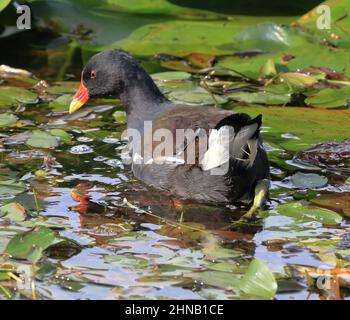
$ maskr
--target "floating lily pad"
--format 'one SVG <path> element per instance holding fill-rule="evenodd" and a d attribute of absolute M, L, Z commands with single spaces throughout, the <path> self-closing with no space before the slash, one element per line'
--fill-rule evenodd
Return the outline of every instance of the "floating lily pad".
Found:
<path fill-rule="evenodd" d="M 10 126 L 16 123 L 18 119 L 18 117 L 12 114 L 6 113 L 2 114 L 0 114 L 0 128 Z"/>
<path fill-rule="evenodd" d="M 316 204 L 318 206 L 333 210 L 345 216 L 350 217 L 350 193 L 348 192 L 339 193 L 337 192 L 338 193 L 323 194 L 319 197 L 312 199 L 312 203 Z"/>
<path fill-rule="evenodd" d="M 275 278 L 270 270 L 266 264 L 259 260 L 254 259 L 250 264 L 244 276 L 240 282 L 239 287 L 242 292 L 247 295 L 255 298 L 268 299 L 273 299 L 277 291 L 277 283 Z"/>
<path fill-rule="evenodd" d="M 72 135 L 71 135 L 65 131 L 61 129 L 51 129 L 50 132 L 50 134 L 54 136 L 59 138 L 62 141 L 66 143 L 71 143 L 72 141 Z"/>
<path fill-rule="evenodd" d="M 187 79 L 191 77 L 191 74 L 187 72 L 179 71 L 167 71 L 169 72 L 164 72 L 156 73 L 151 75 L 154 80 L 162 81 L 179 80 L 183 80 Z"/>
<path fill-rule="evenodd" d="M 301 222 L 316 221 L 328 225 L 333 225 L 341 223 L 342 219 L 340 215 L 333 211 L 326 209 L 309 206 L 305 206 L 300 202 L 290 202 L 292 203 L 283 204 L 278 206 L 271 210 L 262 212 L 261 215 L 265 217 L 271 215 L 280 215 L 290 217 L 299 223 Z"/>
<path fill-rule="evenodd" d="M 144 268 L 150 265 L 150 262 L 146 259 L 138 257 L 131 255 L 114 255 L 112 256 L 105 256 L 104 258 L 106 262 L 115 264 L 122 267 L 127 268 Z"/>
<path fill-rule="evenodd" d="M 350 115 L 350 111 L 344 110 L 331 110 L 307 108 L 279 107 L 266 107 L 248 106 L 246 107 L 237 107 L 232 110 L 239 112 L 244 112 L 253 117 L 263 113 L 263 135 L 266 142 L 272 143 L 277 146 L 286 150 L 293 151 L 298 151 L 303 150 L 317 143 L 325 141 L 341 141 L 349 137 L 348 123 Z M 298 139 L 286 138 L 282 136 L 287 132 L 299 138 Z"/>
<path fill-rule="evenodd" d="M 303 189 L 306 188 L 316 188 L 326 186 L 329 180 L 325 177 L 317 174 L 311 173 L 304 173 L 298 172 L 291 177 L 291 181 L 295 187 Z"/>
<path fill-rule="evenodd" d="M 283 73 L 279 75 L 280 80 L 283 82 L 287 83 L 289 86 L 297 88 L 303 88 L 311 86 L 317 83 L 318 81 L 313 77 L 305 74 L 294 72 L 286 72 L 288 73 Z"/>
<path fill-rule="evenodd" d="M 0 195 L 14 195 L 19 194 L 25 191 L 26 189 L 25 185 L 21 182 L 17 182 L 16 180 L 0 180 Z"/>
<path fill-rule="evenodd" d="M 55 232 L 46 227 L 40 226 L 39 227 L 35 227 L 29 231 L 24 232 L 17 235 L 12 238 L 6 247 L 5 252 L 16 258 L 25 259 L 33 259 L 35 255 L 35 260 L 37 260 L 37 256 L 41 255 L 42 251 L 46 249 L 56 241 L 56 236 Z"/>
<path fill-rule="evenodd" d="M 53 148 L 58 146 L 58 138 L 54 136 L 43 131 L 37 130 L 35 130 L 30 133 L 26 142 L 29 146 L 39 148 Z"/>
<path fill-rule="evenodd" d="M 54 111 L 67 111 L 71 102 L 72 98 L 72 95 L 68 94 L 65 94 L 59 97 L 55 100 L 51 102 L 50 101 L 49 108 L 50 106 L 53 110 Z"/>
<path fill-rule="evenodd" d="M 0 108 L 3 107 L 9 107 L 16 106 L 20 104 L 29 104 L 37 102 L 37 94 L 25 89 L 16 87 L 12 87 L 0 86 Z"/>
<path fill-rule="evenodd" d="M 305 103 L 311 106 L 319 108 L 325 108 L 327 109 L 343 107 L 350 107 L 350 86 L 345 86 L 340 89 L 323 89 L 316 93 L 311 95 L 305 99 Z"/>
<path fill-rule="evenodd" d="M 175 100 L 192 104 L 208 105 L 219 104 L 223 104 L 227 102 L 228 100 L 227 98 L 223 96 L 215 95 L 212 96 L 210 93 L 202 91 L 174 91 L 169 94 L 169 97 L 173 100 Z"/>
<path fill-rule="evenodd" d="M 11 221 L 24 221 L 26 217 L 25 210 L 23 206 L 18 203 L 13 202 L 0 207 L 0 218 L 7 219 Z"/>
<path fill-rule="evenodd" d="M 228 97 L 233 100 L 238 101 L 244 102 L 250 104 L 254 103 L 256 104 L 277 105 L 284 105 L 290 102 L 291 96 L 290 94 L 284 95 L 280 95 L 274 94 L 267 92 L 261 91 L 257 91 L 259 92 L 240 92 L 228 94 Z"/>
<path fill-rule="evenodd" d="M 127 115 L 125 111 L 115 111 L 113 114 L 114 119 L 115 119 L 118 124 L 125 124 L 127 121 Z"/>
<path fill-rule="evenodd" d="M 241 50 L 257 49 L 256 48 L 264 50 L 268 52 L 273 51 L 285 49 L 292 46 L 299 46 L 307 42 L 308 36 L 304 33 L 297 29 L 278 25 L 272 22 L 266 22 L 256 25 L 250 26 L 242 31 L 235 35 L 234 40 L 235 43 L 239 43 Z"/>
<path fill-rule="evenodd" d="M 0 3 L 0 12 L 7 7 L 7 5 L 12 1 L 10 0 L 1 0 Z"/>
<path fill-rule="evenodd" d="M 187 274 L 186 273 L 186 277 L 189 277 L 198 282 L 210 286 L 221 288 L 223 288 L 227 290 L 237 291 L 240 281 L 240 277 L 239 275 L 235 275 L 229 272 L 211 271 L 206 271 L 202 272 L 195 272 Z"/>

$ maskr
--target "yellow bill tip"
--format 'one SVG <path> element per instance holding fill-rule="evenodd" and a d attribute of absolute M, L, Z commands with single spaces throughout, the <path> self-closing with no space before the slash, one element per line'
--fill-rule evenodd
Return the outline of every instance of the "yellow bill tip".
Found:
<path fill-rule="evenodd" d="M 69 114 L 71 114 L 75 112 L 81 108 L 84 104 L 85 103 L 77 99 L 73 99 L 71 103 L 70 104 L 69 110 Z"/>

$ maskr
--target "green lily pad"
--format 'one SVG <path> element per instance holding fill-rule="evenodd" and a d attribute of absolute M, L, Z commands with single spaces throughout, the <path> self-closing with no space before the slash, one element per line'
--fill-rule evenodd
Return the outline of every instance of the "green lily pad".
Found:
<path fill-rule="evenodd" d="M 236 112 L 244 112 L 255 118 L 258 114 L 263 114 L 263 133 L 264 141 L 283 149 L 290 151 L 297 151 L 304 150 L 309 147 L 320 142 L 329 141 L 341 141 L 349 137 L 348 123 L 350 116 L 350 111 L 346 110 L 332 110 L 308 108 L 278 107 L 277 106 L 269 107 L 248 106 L 246 107 L 236 107 L 232 110 Z M 286 133 L 292 134 L 293 136 L 285 136 Z"/>
<path fill-rule="evenodd" d="M 7 219 L 14 222 L 19 221 L 24 221 L 26 217 L 25 208 L 21 205 L 18 203 L 13 202 L 0 207 L 0 218 Z"/>
<path fill-rule="evenodd" d="M 140 268 L 138 269 L 144 268 L 150 265 L 150 262 L 146 259 L 134 256 L 129 254 L 125 255 L 124 254 L 122 255 L 104 256 L 104 260 L 109 263 L 112 263 L 125 268 Z"/>
<path fill-rule="evenodd" d="M 305 173 L 297 172 L 291 177 L 291 181 L 295 187 L 303 189 L 306 188 L 316 188 L 326 186 L 329 180 L 325 177 L 317 174 L 311 173 Z"/>
<path fill-rule="evenodd" d="M 290 202 L 292 203 L 283 204 L 276 207 L 274 209 L 262 212 L 261 215 L 264 217 L 271 215 L 280 215 L 290 217 L 294 219 L 297 223 L 303 222 L 316 221 L 323 224 L 330 225 L 335 225 L 341 223 L 342 219 L 340 215 L 333 211 L 327 209 L 319 208 L 311 206 L 305 206 L 300 202 Z"/>
<path fill-rule="evenodd" d="M 12 1 L 10 0 L 0 0 L 0 12 L 7 7 L 7 5 Z"/>
<path fill-rule="evenodd" d="M 349 4 L 349 0 L 329 0 L 322 3 L 330 8 L 330 14 L 331 32 L 326 28 L 322 29 L 318 27 L 318 20 L 323 20 L 319 11 L 318 13 L 318 6 L 306 13 L 293 23 L 293 25 L 299 26 L 303 29 L 311 34 L 315 35 L 332 43 L 340 47 L 349 48 L 350 46 L 349 34 L 348 31 L 350 27 L 350 23 L 348 17 L 350 13 Z"/>
<path fill-rule="evenodd" d="M 196 281 L 204 284 L 209 286 L 221 288 L 228 290 L 237 291 L 240 281 L 240 276 L 230 273 L 232 272 L 210 271 L 206 271 L 202 272 L 195 272 L 186 274 L 186 277 L 189 277 Z"/>
<path fill-rule="evenodd" d="M 26 189 L 25 185 L 21 182 L 17 182 L 16 180 L 12 179 L 10 180 L 0 180 L 0 195 L 14 195 L 19 194 L 25 191 Z"/>
<path fill-rule="evenodd" d="M 162 81 L 179 80 L 185 80 L 190 78 L 191 76 L 191 74 L 187 72 L 179 71 L 167 71 L 169 72 L 165 72 L 155 73 L 151 75 L 154 80 Z"/>
<path fill-rule="evenodd" d="M 49 103 L 49 107 L 53 109 L 53 111 L 67 111 L 71 102 L 72 98 L 72 95 L 68 94 L 65 94 L 59 97 L 55 100 Z"/>
<path fill-rule="evenodd" d="M 288 73 L 283 73 L 279 75 L 279 77 L 281 81 L 286 83 L 292 87 L 299 88 L 303 88 L 311 86 L 317 83 L 318 81 L 313 77 L 305 74 L 294 72 L 286 72 Z"/>
<path fill-rule="evenodd" d="M 37 259 L 41 248 L 41 252 L 47 248 L 51 245 L 56 241 L 56 236 L 55 232 L 46 227 L 40 226 L 34 228 L 30 230 L 19 234 L 13 237 L 8 244 L 5 250 L 5 252 L 16 258 L 23 259 Z M 35 249 L 39 247 L 40 249 Z"/>
<path fill-rule="evenodd" d="M 79 86 L 79 82 L 75 81 L 57 81 L 59 82 L 54 82 L 51 87 L 48 88 L 48 92 L 50 93 L 57 94 L 74 94 L 78 88 Z"/>
<path fill-rule="evenodd" d="M 228 94 L 228 97 L 233 100 L 243 102 L 250 104 L 255 103 L 255 104 L 278 105 L 284 105 L 291 101 L 291 95 L 289 94 L 279 95 L 271 93 L 264 91 L 259 91 L 257 92 L 240 92 Z"/>
<path fill-rule="evenodd" d="M 16 123 L 18 119 L 18 117 L 12 114 L 6 113 L 2 114 L 0 114 L 0 128 L 10 126 Z"/>
<path fill-rule="evenodd" d="M 115 119 L 118 124 L 125 124 L 127 121 L 127 115 L 125 111 L 115 111 L 113 114 L 114 119 Z"/>
<path fill-rule="evenodd" d="M 311 106 L 319 108 L 325 108 L 327 109 L 343 107 L 350 107 L 350 86 L 345 86 L 339 89 L 325 89 L 318 92 L 309 96 L 309 97 L 305 99 L 305 103 Z"/>
<path fill-rule="evenodd" d="M 278 25 L 272 22 L 266 22 L 256 25 L 250 26 L 242 31 L 235 35 L 234 40 L 235 43 L 239 43 L 240 47 L 240 50 L 245 50 L 254 49 L 258 48 L 267 51 L 273 51 L 285 49 L 289 47 L 293 47 L 302 45 L 308 41 L 308 35 L 304 33 L 297 29 Z"/>
<path fill-rule="evenodd" d="M 246 295 L 263 299 L 273 299 L 277 291 L 277 283 L 275 278 L 266 264 L 259 260 L 254 259 L 250 264 L 244 276 L 240 282 L 239 285 L 240 290 Z"/>
<path fill-rule="evenodd" d="M 0 108 L 3 107 L 9 107 L 16 106 L 20 104 L 29 104 L 37 102 L 37 94 L 25 89 L 17 87 L 14 87 L 0 86 Z"/>
<path fill-rule="evenodd" d="M 71 135 L 65 131 L 61 129 L 51 129 L 50 132 L 51 135 L 57 137 L 62 141 L 65 143 L 71 143 L 72 141 L 72 135 Z"/>
<path fill-rule="evenodd" d="M 217 95 L 213 95 L 214 99 L 210 93 L 203 91 L 174 91 L 169 94 L 170 99 L 179 101 L 192 104 L 208 105 L 219 104 L 223 104 L 227 102 L 228 100 L 226 97 Z"/>
<path fill-rule="evenodd" d="M 32 147 L 41 148 L 53 148 L 58 146 L 58 138 L 54 136 L 43 131 L 37 130 L 33 130 L 30 134 L 27 139 L 26 144 Z"/>
<path fill-rule="evenodd" d="M 272 59 L 268 59 L 265 64 L 261 67 L 260 72 L 260 77 L 266 78 L 265 77 L 275 76 L 277 73 L 276 67 L 274 62 Z"/>

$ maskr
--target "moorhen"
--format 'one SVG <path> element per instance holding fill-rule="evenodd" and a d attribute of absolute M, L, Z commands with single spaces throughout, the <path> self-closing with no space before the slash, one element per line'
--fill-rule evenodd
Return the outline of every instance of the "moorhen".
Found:
<path fill-rule="evenodd" d="M 82 107 L 92 97 L 107 97 L 120 98 L 128 116 L 127 129 L 133 132 L 140 132 L 139 136 L 129 135 L 129 150 L 132 154 L 132 169 L 135 176 L 148 184 L 184 199 L 192 199 L 203 202 L 231 203 L 244 199 L 251 199 L 259 181 L 269 181 L 269 165 L 260 134 L 261 116 L 251 119 L 248 115 L 211 107 L 187 105 L 171 102 L 162 94 L 152 79 L 143 68 L 129 53 L 122 50 L 111 50 L 95 54 L 83 69 L 80 86 L 71 103 L 69 112 L 73 113 Z M 181 139 L 177 135 L 182 129 L 193 134 Z M 163 150 L 155 155 L 156 149 L 161 146 Z M 163 138 L 169 133 L 174 140 Z M 145 154 L 148 147 L 151 147 L 151 153 Z M 151 133 L 151 141 L 145 137 Z"/>

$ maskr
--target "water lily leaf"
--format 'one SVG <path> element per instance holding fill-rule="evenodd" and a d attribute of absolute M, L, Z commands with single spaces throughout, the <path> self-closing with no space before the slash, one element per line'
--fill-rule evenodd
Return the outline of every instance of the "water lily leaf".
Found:
<path fill-rule="evenodd" d="M 326 186 L 329 180 L 325 177 L 317 174 L 311 173 L 307 173 L 297 172 L 291 177 L 291 181 L 295 187 L 303 189 L 306 188 L 316 188 Z"/>
<path fill-rule="evenodd" d="M 350 193 L 348 192 L 345 192 L 341 193 L 335 193 L 323 194 L 319 197 L 312 199 L 312 203 L 316 204 L 318 206 L 333 210 L 339 213 L 348 217 L 350 217 Z"/>
<path fill-rule="evenodd" d="M 0 114 L 0 128 L 10 126 L 16 123 L 18 119 L 18 117 L 12 114 L 6 113 L 2 113 L 4 114 Z"/>
<path fill-rule="evenodd" d="M 339 47 L 349 48 L 350 46 L 349 35 L 348 31 L 350 27 L 350 23 L 348 17 L 350 12 L 349 8 L 349 4 L 348 0 L 328 0 L 321 3 L 329 8 L 330 18 L 331 33 L 328 28 L 318 28 L 319 24 L 318 21 L 320 20 L 321 14 L 318 9 L 318 6 L 306 13 L 293 23 L 294 26 L 301 26 L 305 30 L 312 34 L 319 36 L 319 37 L 328 41 Z"/>
<path fill-rule="evenodd" d="M 293 87 L 299 88 L 303 88 L 314 85 L 318 82 L 314 77 L 305 74 L 294 72 L 286 72 L 288 73 L 283 73 L 279 75 L 280 81 L 285 82 L 289 85 Z"/>
<path fill-rule="evenodd" d="M 240 50 L 245 50 L 254 49 L 258 48 L 267 51 L 273 51 L 285 49 L 292 46 L 294 47 L 299 46 L 307 42 L 308 36 L 304 33 L 299 30 L 285 26 L 281 26 L 276 24 L 272 22 L 265 22 L 260 24 L 254 25 L 247 28 L 236 34 L 234 38 L 234 42 L 240 44 Z"/>
<path fill-rule="evenodd" d="M 250 104 L 254 103 L 258 104 L 275 105 L 284 105 L 288 103 L 291 99 L 291 95 L 289 94 L 279 95 L 281 94 L 275 94 L 264 91 L 260 91 L 256 92 L 240 92 L 228 94 L 228 97 L 233 100 L 238 101 L 244 102 Z"/>
<path fill-rule="evenodd" d="M 71 143 L 72 141 L 72 135 L 71 135 L 65 131 L 61 129 L 51 129 L 50 132 L 50 134 L 54 136 L 59 138 L 62 141 L 66 143 Z"/>
<path fill-rule="evenodd" d="M 179 80 L 183 80 L 187 79 L 191 77 L 191 74 L 187 72 L 181 71 L 167 71 L 169 72 L 165 72 L 155 73 L 151 75 L 154 80 L 162 81 Z"/>
<path fill-rule="evenodd" d="M 127 121 L 127 115 L 125 111 L 115 111 L 113 114 L 114 119 L 115 119 L 118 124 L 125 124 Z"/>
<path fill-rule="evenodd" d="M 309 206 L 305 206 L 300 202 L 290 202 L 292 203 L 283 204 L 278 206 L 271 210 L 266 211 L 261 213 L 263 217 L 271 215 L 280 215 L 290 217 L 294 219 L 298 223 L 302 222 L 315 221 L 328 225 L 335 225 L 341 223 L 342 219 L 340 215 L 333 211 L 326 209 Z"/>
<path fill-rule="evenodd" d="M 29 146 L 39 148 L 53 148 L 58 146 L 58 138 L 54 136 L 43 131 L 37 130 L 35 130 L 30 133 L 26 142 Z"/>
<path fill-rule="evenodd" d="M 49 103 L 49 107 L 53 109 L 53 111 L 67 111 L 69 107 L 70 103 L 72 99 L 72 95 L 68 94 L 64 94 L 53 101 Z"/>
<path fill-rule="evenodd" d="M 13 202 L 0 207 L 0 218 L 7 219 L 11 221 L 24 221 L 26 217 L 25 208 L 21 205 L 18 203 Z"/>
<path fill-rule="evenodd" d="M 32 248 L 38 247 L 44 250 L 54 243 L 56 240 L 56 236 L 55 232 L 48 228 L 43 226 L 40 226 L 14 236 L 10 241 L 6 247 L 5 252 L 16 258 L 23 259 L 31 259 L 38 258 L 38 250 Z"/>
<path fill-rule="evenodd" d="M 0 180 L 0 194 L 3 195 L 14 195 L 19 194 L 25 191 L 26 189 L 25 185 L 24 184 L 20 182 L 16 182 L 16 180 Z"/>
<path fill-rule="evenodd" d="M 74 94 L 79 86 L 79 82 L 75 81 L 57 81 L 59 82 L 54 82 L 51 87 L 48 88 L 48 92 L 50 93 L 59 94 Z"/>
<path fill-rule="evenodd" d="M 150 262 L 146 259 L 132 255 L 128 254 L 124 254 L 122 255 L 104 256 L 104 260 L 109 263 L 112 263 L 125 268 L 145 268 L 149 266 Z"/>
<path fill-rule="evenodd" d="M 234 263 L 225 261 L 220 261 L 222 262 L 209 263 L 204 266 L 205 268 L 209 270 L 227 272 L 238 273 L 242 271 L 242 268 L 238 266 Z"/>
<path fill-rule="evenodd" d="M 0 0 L 0 12 L 7 7 L 7 5 L 12 1 L 10 0 Z"/>
<path fill-rule="evenodd" d="M 170 93 L 169 96 L 170 99 L 188 103 L 193 104 L 207 105 L 218 104 L 223 104 L 227 102 L 228 100 L 226 97 L 217 95 L 213 95 L 214 99 L 210 93 L 203 91 L 182 91 L 178 90 L 180 91 L 175 91 Z"/>
<path fill-rule="evenodd" d="M 189 62 L 189 64 L 197 68 L 203 69 L 204 68 L 211 67 L 215 59 L 215 55 L 209 54 L 196 53 L 192 53 L 188 55 L 184 58 Z"/>
<path fill-rule="evenodd" d="M 0 107 L 9 107 L 16 106 L 20 104 L 36 103 L 37 99 L 37 94 L 25 89 L 17 87 L 13 87 L 1 86 L 0 89 Z"/>
<path fill-rule="evenodd" d="M 277 74 L 276 67 L 274 62 L 272 59 L 268 59 L 265 64 L 261 67 L 259 76 L 263 78 L 273 76 Z"/>
<path fill-rule="evenodd" d="M 206 285 L 225 289 L 234 291 L 238 290 L 238 288 L 240 281 L 240 276 L 230 272 L 210 271 L 205 271 L 203 272 L 199 272 L 187 273 L 185 277 L 189 277 L 198 282 Z"/>
<path fill-rule="evenodd" d="M 250 264 L 244 276 L 241 280 L 239 284 L 239 289 L 245 294 L 249 296 L 256 297 L 263 299 L 273 299 L 277 291 L 277 283 L 275 278 L 270 270 L 266 264 L 259 260 L 254 259 Z"/>
<path fill-rule="evenodd" d="M 242 252 L 236 250 L 224 248 L 216 246 L 205 246 L 203 249 L 203 253 L 207 256 L 211 258 L 217 258 L 215 259 L 222 258 L 236 258 L 242 256 Z"/>
<path fill-rule="evenodd" d="M 327 109 L 343 107 L 350 107 L 350 86 L 345 86 L 339 89 L 325 89 L 318 92 L 309 96 L 309 97 L 305 99 L 305 103 L 311 106 L 319 108 L 325 108 Z"/>
<path fill-rule="evenodd" d="M 341 141 L 349 137 L 348 125 L 350 114 L 349 110 L 332 110 L 308 108 L 276 107 L 278 106 L 268 107 L 249 106 L 245 107 L 235 107 L 233 111 L 246 113 L 253 117 L 263 113 L 263 123 L 264 129 L 263 131 L 264 141 L 272 144 L 289 151 L 298 151 L 303 150 L 317 143 L 327 141 Z M 291 133 L 294 137 L 286 137 L 285 132 Z"/>

